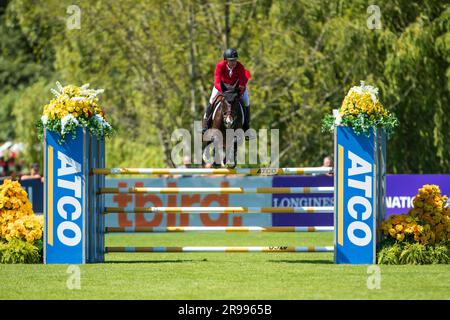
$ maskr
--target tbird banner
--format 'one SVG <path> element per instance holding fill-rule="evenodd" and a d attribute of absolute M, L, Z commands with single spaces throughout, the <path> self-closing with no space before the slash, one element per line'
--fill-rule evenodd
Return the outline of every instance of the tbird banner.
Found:
<path fill-rule="evenodd" d="M 131 209 L 135 207 L 167 206 L 172 207 L 193 207 L 197 206 L 206 207 L 225 207 L 234 206 L 257 207 L 271 207 L 272 199 L 271 194 L 210 194 L 195 193 L 191 194 L 105 194 L 106 207 L 117 207 L 127 209 Z M 176 226 L 272 226 L 272 214 L 233 214 L 211 213 L 192 214 L 130 213 L 109 213 L 106 218 L 106 226 L 111 227 L 140 227 L 151 226 L 155 227 Z M 188 176 L 184 177 L 173 177 L 166 179 L 157 178 L 139 179 L 107 179 L 106 182 L 108 187 L 173 187 L 247 187 L 251 188 L 272 186 L 272 177 L 225 177 Z"/>

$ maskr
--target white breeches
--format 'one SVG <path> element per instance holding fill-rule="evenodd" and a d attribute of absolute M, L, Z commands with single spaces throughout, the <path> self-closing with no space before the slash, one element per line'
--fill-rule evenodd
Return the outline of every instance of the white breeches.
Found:
<path fill-rule="evenodd" d="M 248 92 L 248 91 L 247 87 L 242 97 L 243 102 L 245 106 L 249 106 L 250 104 Z M 214 87 L 213 88 L 210 99 L 209 98 L 209 103 L 212 104 L 215 98 L 220 92 Z"/>

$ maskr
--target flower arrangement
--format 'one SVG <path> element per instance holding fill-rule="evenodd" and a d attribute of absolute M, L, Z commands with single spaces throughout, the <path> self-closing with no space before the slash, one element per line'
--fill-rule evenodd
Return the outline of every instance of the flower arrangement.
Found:
<path fill-rule="evenodd" d="M 399 242 L 406 241 L 415 241 L 419 242 L 423 236 L 425 230 L 423 226 L 418 223 L 418 219 L 416 219 L 407 214 L 399 215 L 392 214 L 387 220 L 382 223 L 382 230 L 385 235 L 386 236 L 390 237 Z"/>
<path fill-rule="evenodd" d="M 5 260 L 9 263 L 22 262 L 38 262 L 39 258 L 38 250 L 42 247 L 43 225 L 43 216 L 38 216 L 34 214 L 31 203 L 28 199 L 26 192 L 17 181 L 5 180 L 0 187 L 0 262 L 4 262 Z"/>
<path fill-rule="evenodd" d="M 341 125 L 352 127 L 357 134 L 364 134 L 368 135 L 370 128 L 384 128 L 388 136 L 393 132 L 394 128 L 398 125 L 398 121 L 395 115 L 386 110 L 379 100 L 378 95 L 378 88 L 368 85 L 361 81 L 361 85 L 352 87 L 347 94 L 339 110 L 335 111 L 332 115 L 326 115 L 321 126 L 323 131 L 333 131 L 334 126 Z"/>
<path fill-rule="evenodd" d="M 0 187 L 0 238 L 10 241 L 14 238 L 25 240 L 31 243 L 42 238 L 43 226 L 43 216 L 38 216 L 34 214 L 30 201 L 28 199 L 26 192 L 17 181 L 5 180 L 3 184 Z"/>
<path fill-rule="evenodd" d="M 109 136 L 113 131 L 111 126 L 105 118 L 105 113 L 98 103 L 98 95 L 104 91 L 103 89 L 89 89 L 89 83 L 80 87 L 73 85 L 68 85 L 64 87 L 58 82 L 56 82 L 57 90 L 51 89 L 52 93 L 56 96 L 48 104 L 44 106 L 42 115 L 38 126 L 43 136 L 43 129 L 45 128 L 51 131 L 58 132 L 61 138 L 59 142 L 64 142 L 67 135 L 71 133 L 75 139 L 76 128 L 81 126 L 88 129 L 94 136 L 101 137 Z"/>
<path fill-rule="evenodd" d="M 413 208 L 408 213 L 399 215 L 391 215 L 387 220 L 382 223 L 380 227 L 386 238 L 383 242 L 384 247 L 380 253 L 381 262 L 388 257 L 391 257 L 387 260 L 392 261 L 392 257 L 397 255 L 397 262 L 402 262 L 401 256 L 408 256 L 408 253 L 420 251 L 422 254 L 422 262 L 433 262 L 433 256 L 438 248 L 438 252 L 442 255 L 436 261 L 450 263 L 450 253 L 448 247 L 450 243 L 450 207 L 447 203 L 449 197 L 441 195 L 441 191 L 437 185 L 424 185 L 418 192 L 413 201 Z M 410 261 L 417 262 L 417 258 L 410 258 Z"/>

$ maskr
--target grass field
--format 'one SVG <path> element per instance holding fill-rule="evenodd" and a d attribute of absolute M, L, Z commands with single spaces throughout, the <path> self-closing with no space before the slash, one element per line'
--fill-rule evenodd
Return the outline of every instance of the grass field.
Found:
<path fill-rule="evenodd" d="M 367 266 L 333 265 L 331 253 L 127 253 L 107 254 L 107 264 L 81 265 L 81 288 L 72 290 L 67 287 L 69 276 L 66 265 L 0 265 L 0 299 L 205 299 L 382 299 L 450 299 L 450 267 L 446 265 L 412 266 L 380 266 L 381 278 L 380 289 L 368 289 L 367 283 L 369 275 Z M 107 246 L 191 246 L 196 245 L 209 246 L 329 245 L 333 242 L 331 233 L 255 233 L 251 234 L 217 233 L 204 234 L 194 233 L 178 234 L 116 234 L 107 236 Z"/>

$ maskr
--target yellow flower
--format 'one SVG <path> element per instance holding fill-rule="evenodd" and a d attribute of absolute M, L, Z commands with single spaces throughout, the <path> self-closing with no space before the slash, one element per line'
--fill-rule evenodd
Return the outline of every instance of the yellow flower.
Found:
<path fill-rule="evenodd" d="M 414 198 L 413 203 L 414 207 L 405 215 L 392 215 L 389 219 L 396 232 L 391 234 L 395 239 L 402 232 L 409 234 L 414 234 L 414 240 L 425 245 L 443 241 L 447 241 L 450 230 L 450 206 L 447 205 L 448 197 L 441 194 L 439 187 L 435 185 L 424 185 L 418 190 L 418 194 Z M 387 234 L 385 226 L 384 233 Z"/>
<path fill-rule="evenodd" d="M 3 238 L 9 241 L 14 238 L 24 239 L 31 242 L 42 238 L 43 221 L 43 217 L 38 217 L 33 213 L 31 204 L 27 197 L 27 193 L 25 192 L 17 181 L 5 180 L 3 184 L 0 187 L 0 202 L 4 204 L 0 209 L 0 238 Z"/>
<path fill-rule="evenodd" d="M 418 208 L 422 208 L 424 204 L 423 203 L 417 196 L 413 201 L 413 203 L 414 207 Z"/>
<path fill-rule="evenodd" d="M 396 233 L 396 230 L 394 228 L 390 228 L 392 229 L 389 229 L 389 234 L 393 237 L 395 237 Z"/>
<path fill-rule="evenodd" d="M 397 234 L 396 239 L 399 241 L 403 241 L 405 237 L 405 235 L 403 234 Z"/>
<path fill-rule="evenodd" d="M 43 107 L 43 115 L 47 116 L 49 120 L 60 120 L 67 115 L 72 114 L 76 118 L 82 117 L 86 118 L 90 115 L 102 112 L 102 108 L 98 105 L 98 99 L 92 96 L 86 90 L 82 91 L 80 87 L 72 85 L 68 85 L 62 88 L 62 93 L 57 97 L 53 99 Z M 74 97 L 79 97 L 86 98 L 83 100 L 73 100 Z M 95 107 L 96 112 L 92 111 Z"/>

